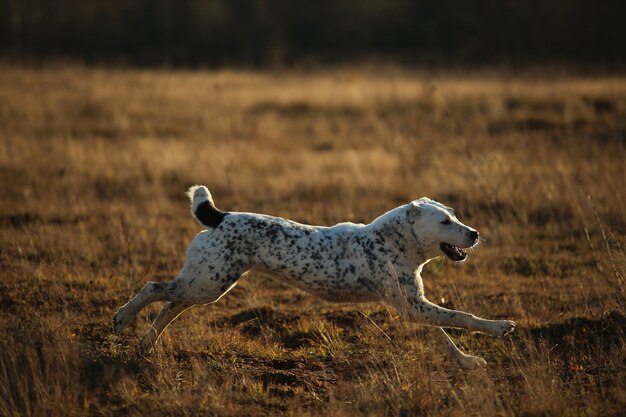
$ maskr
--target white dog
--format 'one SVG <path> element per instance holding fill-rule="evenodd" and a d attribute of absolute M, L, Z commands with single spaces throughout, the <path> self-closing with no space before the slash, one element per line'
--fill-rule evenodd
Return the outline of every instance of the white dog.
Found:
<path fill-rule="evenodd" d="M 196 304 L 214 303 L 231 289 L 242 275 L 249 271 L 262 271 L 279 277 L 294 286 L 330 301 L 347 302 L 360 302 L 382 300 L 397 309 L 404 318 L 413 322 L 442 327 L 453 327 L 482 332 L 495 336 L 503 336 L 514 329 L 516 323 L 505 320 L 486 320 L 464 312 L 447 309 L 433 304 L 425 298 L 421 276 L 422 267 L 432 259 L 444 255 L 454 261 L 462 261 L 468 256 L 463 249 L 476 245 L 479 240 L 479 232 L 459 222 L 451 208 L 427 198 L 422 198 L 391 210 L 368 224 L 341 223 L 331 227 L 303 225 L 286 219 L 253 213 L 223 212 L 216 208 L 209 190 L 203 186 L 193 186 L 188 193 L 192 201 L 192 216 L 207 229 L 198 234 L 189 246 L 182 273 L 172 282 L 150 282 L 114 315 L 114 330 L 119 334 L 147 304 L 159 301 L 167 302 L 142 340 L 140 346 L 143 352 L 149 351 L 167 325 L 186 309 Z M 445 333 L 449 354 L 465 368 L 477 368 L 485 365 L 484 359 L 462 353 Z"/>

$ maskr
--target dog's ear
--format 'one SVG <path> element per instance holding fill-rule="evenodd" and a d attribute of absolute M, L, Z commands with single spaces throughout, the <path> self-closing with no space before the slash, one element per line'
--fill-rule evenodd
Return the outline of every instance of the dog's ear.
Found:
<path fill-rule="evenodd" d="M 411 202 L 409 205 L 408 213 L 407 214 L 408 220 L 410 223 L 414 223 L 421 214 L 421 210 L 420 205 L 416 202 Z"/>

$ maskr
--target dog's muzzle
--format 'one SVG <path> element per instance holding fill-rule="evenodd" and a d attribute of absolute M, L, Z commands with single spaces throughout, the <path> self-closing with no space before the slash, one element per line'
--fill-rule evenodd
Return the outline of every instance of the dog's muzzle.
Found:
<path fill-rule="evenodd" d="M 461 261 L 466 259 L 468 255 L 463 248 L 447 243 L 443 242 L 439 245 L 441 249 L 447 257 L 453 261 Z M 472 231 L 468 234 L 472 242 L 468 247 L 472 247 L 476 245 L 479 240 L 479 233 L 476 231 Z"/>

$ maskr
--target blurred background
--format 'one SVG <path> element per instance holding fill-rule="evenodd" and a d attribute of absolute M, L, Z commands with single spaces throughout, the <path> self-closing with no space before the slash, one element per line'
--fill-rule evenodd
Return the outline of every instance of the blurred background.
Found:
<path fill-rule="evenodd" d="M 626 57 L 626 4 L 619 0 L 481 0 L 469 2 L 460 0 L 390 0 L 386 1 L 366 0 L 271 1 L 261 0 L 123 0 L 97 1 L 65 0 L 0 0 L 0 54 L 18 61 L 33 64 L 49 58 L 70 58 L 92 63 L 110 63 L 145 66 L 217 66 L 230 65 L 252 67 L 304 65 L 319 63 L 347 62 L 357 59 L 391 59 L 407 64 L 448 64 L 481 65 L 497 63 L 526 64 L 538 61 L 566 62 L 610 68 L 623 64 Z"/>

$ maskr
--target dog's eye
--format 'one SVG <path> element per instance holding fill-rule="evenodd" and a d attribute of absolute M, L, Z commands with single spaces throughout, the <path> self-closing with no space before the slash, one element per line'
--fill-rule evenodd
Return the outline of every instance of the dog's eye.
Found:
<path fill-rule="evenodd" d="M 451 220 L 448 218 L 444 220 L 445 221 L 439 222 L 444 225 L 448 225 L 451 224 Z"/>

